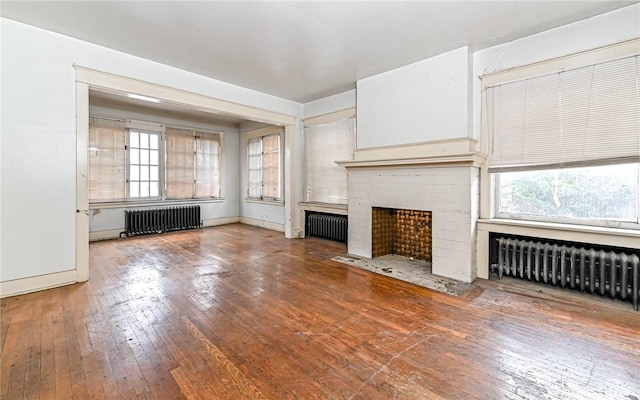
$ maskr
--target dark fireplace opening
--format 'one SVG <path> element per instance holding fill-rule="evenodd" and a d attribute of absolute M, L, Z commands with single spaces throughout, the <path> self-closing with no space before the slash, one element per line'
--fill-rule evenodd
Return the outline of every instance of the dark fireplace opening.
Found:
<path fill-rule="evenodd" d="M 372 207 L 372 257 L 377 257 L 389 254 L 394 254 L 430 262 L 432 258 L 432 216 L 430 211 L 400 209 Z"/>

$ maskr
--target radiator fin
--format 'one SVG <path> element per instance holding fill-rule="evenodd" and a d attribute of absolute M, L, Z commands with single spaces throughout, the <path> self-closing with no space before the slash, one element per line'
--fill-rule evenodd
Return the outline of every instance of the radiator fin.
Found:
<path fill-rule="evenodd" d="M 317 213 L 311 213 L 307 215 L 306 232 L 306 236 L 311 236 L 324 238 L 334 240 L 345 243 L 347 242 L 348 228 L 348 221 L 346 216 L 342 215 L 338 215 Z"/>
<path fill-rule="evenodd" d="M 623 252 L 619 252 L 589 249 L 582 247 L 545 243 L 538 241 L 500 237 L 497 239 L 498 249 L 498 262 L 497 266 L 499 278 L 506 275 L 528 280 L 536 281 L 632 302 L 634 309 L 638 310 L 640 291 L 640 259 L 637 254 L 627 254 Z"/>
<path fill-rule="evenodd" d="M 200 205 L 189 205 L 187 206 L 179 206 L 158 208 L 130 209 L 124 211 L 125 222 L 125 230 L 120 233 L 120 237 L 157 233 L 163 233 L 171 231 L 202 228 L 202 223 L 200 216 Z"/>

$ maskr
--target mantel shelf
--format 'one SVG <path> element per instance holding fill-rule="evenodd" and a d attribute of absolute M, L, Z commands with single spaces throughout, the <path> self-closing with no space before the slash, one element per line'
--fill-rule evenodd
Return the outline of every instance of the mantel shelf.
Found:
<path fill-rule="evenodd" d="M 384 168 L 394 168 L 401 167 L 405 168 L 416 167 L 458 167 L 462 166 L 467 167 L 479 167 L 484 164 L 486 157 L 479 153 L 475 152 L 464 153 L 443 155 L 392 159 L 361 160 L 350 160 L 336 161 L 337 164 L 348 169 L 361 168 L 375 169 Z"/>

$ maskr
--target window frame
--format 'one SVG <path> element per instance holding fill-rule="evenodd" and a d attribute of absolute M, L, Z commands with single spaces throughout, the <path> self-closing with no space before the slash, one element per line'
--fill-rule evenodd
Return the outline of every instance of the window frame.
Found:
<path fill-rule="evenodd" d="M 143 129 L 131 127 L 126 127 L 126 136 L 125 141 L 126 145 L 125 150 L 125 172 L 126 176 L 125 181 L 126 186 L 125 187 L 126 201 L 129 203 L 136 203 L 163 200 L 165 196 L 164 179 L 166 150 L 164 144 L 164 132 L 160 130 L 156 131 L 149 129 Z M 131 197 L 130 189 L 131 169 L 131 152 L 130 133 L 131 131 L 158 136 L 158 163 L 159 171 L 158 182 L 159 188 L 157 196 Z M 139 162 L 138 166 L 143 166 Z M 143 182 L 139 178 L 138 182 Z M 152 166 L 150 163 L 146 165 Z M 150 178 L 148 181 L 151 182 Z M 141 147 L 136 148 L 141 149 Z"/>
<path fill-rule="evenodd" d="M 490 173 L 490 177 L 492 186 L 493 210 L 493 215 L 498 219 L 521 221 L 528 221 L 554 223 L 569 225 L 575 225 L 610 228 L 633 229 L 637 230 L 640 229 L 640 210 L 638 210 L 637 218 L 637 222 L 608 219 L 586 219 L 557 216 L 548 216 L 532 214 L 525 214 L 504 212 L 500 211 L 501 206 L 500 185 L 500 175 L 502 172 Z M 551 168 L 546 171 L 556 171 L 567 168 Z M 637 204 L 640 205 L 640 189 L 638 195 Z M 593 167 L 606 166 L 606 164 L 602 165 L 592 165 Z M 640 177 L 640 163 L 638 163 L 639 175 Z M 638 182 L 639 188 L 640 188 L 640 182 Z"/>
<path fill-rule="evenodd" d="M 489 141 L 491 133 L 488 127 L 487 108 L 488 104 L 487 89 L 489 87 L 553 73 L 561 71 L 583 67 L 591 64 L 602 63 L 631 56 L 640 54 L 640 39 L 630 40 L 591 50 L 539 62 L 489 74 L 481 77 L 481 152 L 490 158 Z M 500 212 L 500 190 L 499 173 L 504 171 L 489 172 L 488 161 L 481 167 L 480 214 L 480 219 L 496 219 L 516 221 L 528 221 L 567 225 L 578 225 L 599 228 L 617 228 L 637 230 L 640 228 L 640 223 L 621 221 L 590 219 L 586 220 L 563 217 L 551 217 Z M 590 166 L 606 165 L 605 161 L 600 163 L 596 162 Z M 566 168 L 573 167 L 567 164 Z"/>
<path fill-rule="evenodd" d="M 284 129 L 280 126 L 272 126 L 248 132 L 245 134 L 246 180 L 245 200 L 249 202 L 256 202 L 284 204 L 284 136 Z M 263 141 L 265 137 L 278 136 L 278 197 L 274 197 L 264 196 L 264 169 L 263 162 L 264 148 Z M 253 197 L 249 195 L 250 183 L 250 178 L 249 174 L 250 168 L 250 159 L 249 146 L 251 142 L 259 139 L 261 143 L 261 188 L 260 197 Z"/>

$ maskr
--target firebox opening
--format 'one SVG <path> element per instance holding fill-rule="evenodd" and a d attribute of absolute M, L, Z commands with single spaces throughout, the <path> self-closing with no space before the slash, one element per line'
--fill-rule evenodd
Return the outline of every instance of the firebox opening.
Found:
<path fill-rule="evenodd" d="M 432 258 L 432 216 L 430 211 L 400 209 L 372 207 L 372 257 L 377 257 L 389 254 L 394 254 L 430 262 Z"/>

